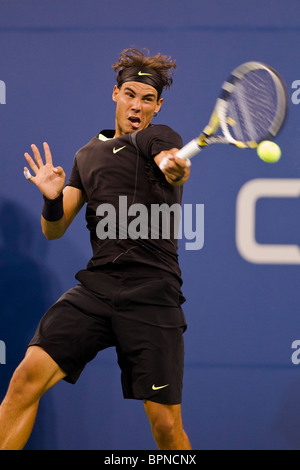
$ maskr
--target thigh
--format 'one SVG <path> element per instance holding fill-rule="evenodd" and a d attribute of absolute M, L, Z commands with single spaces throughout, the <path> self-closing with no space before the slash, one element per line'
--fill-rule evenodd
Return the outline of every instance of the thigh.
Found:
<path fill-rule="evenodd" d="M 79 285 L 64 294 L 45 314 L 41 320 L 36 332 L 29 345 L 41 346 L 66 374 L 65 380 L 71 383 L 75 383 L 79 377 L 87 362 L 91 361 L 96 355 L 101 350 L 114 345 L 114 338 L 111 328 L 111 316 L 110 307 L 104 302 L 87 289 Z"/>
<path fill-rule="evenodd" d="M 151 401 L 164 404 L 172 405 L 181 403 L 183 380 L 184 356 L 184 343 L 183 334 L 185 327 L 180 326 L 172 327 L 167 327 L 145 323 L 139 320 L 122 316 L 114 327 L 117 340 L 117 346 L 118 362 L 122 372 L 121 377 L 124 397 Z M 164 314 L 164 318 L 172 315 L 172 308 L 170 312 Z"/>
<path fill-rule="evenodd" d="M 122 288 L 119 292 L 117 300 L 117 311 L 113 320 L 113 327 L 117 342 L 118 362 L 122 371 L 122 383 L 124 398 L 144 399 L 159 403 L 172 405 L 181 403 L 181 399 L 183 379 L 184 345 L 183 334 L 186 328 L 186 321 L 181 306 L 181 297 L 180 286 L 173 282 L 173 278 L 162 273 L 158 276 L 152 272 L 146 274 L 140 273 L 124 277 Z"/>

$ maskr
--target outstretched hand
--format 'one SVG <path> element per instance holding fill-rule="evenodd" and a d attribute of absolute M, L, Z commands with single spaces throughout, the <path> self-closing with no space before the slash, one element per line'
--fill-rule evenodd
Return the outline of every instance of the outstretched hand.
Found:
<path fill-rule="evenodd" d="M 65 174 L 62 167 L 53 167 L 52 157 L 49 146 L 45 141 L 43 145 L 45 154 L 45 164 L 43 161 L 39 151 L 36 145 L 30 145 L 34 155 L 34 159 L 26 152 L 24 155 L 35 176 L 31 175 L 28 168 L 24 166 L 24 174 L 27 179 L 35 184 L 39 188 L 43 195 L 49 199 L 54 199 L 60 195 L 64 187 L 65 181 Z"/>

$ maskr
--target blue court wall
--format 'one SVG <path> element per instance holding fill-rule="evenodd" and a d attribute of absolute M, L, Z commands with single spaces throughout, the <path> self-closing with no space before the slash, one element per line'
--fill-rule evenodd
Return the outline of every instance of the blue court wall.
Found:
<path fill-rule="evenodd" d="M 299 84 L 300 5 L 298 0 L 229 0 L 225 1 L 131 0 L 71 0 L 1 0 L 0 5 L 0 216 L 0 394 L 3 398 L 13 371 L 19 362 L 42 314 L 64 291 L 75 284 L 74 274 L 88 263 L 91 253 L 83 209 L 62 239 L 50 242 L 43 238 L 40 228 L 41 196 L 36 187 L 25 180 L 23 174 L 24 154 L 34 142 L 41 149 L 43 140 L 49 143 L 56 165 L 61 165 L 69 177 L 75 152 L 102 128 L 114 127 L 114 103 L 110 100 L 115 77 L 111 66 L 124 48 L 135 46 L 175 57 L 178 65 L 172 89 L 164 94 L 164 106 L 154 122 L 168 124 L 179 132 L 185 142 L 196 136 L 208 119 L 222 82 L 233 68 L 245 61 L 258 60 L 269 64 L 279 71 L 286 83 L 289 103 L 289 115 L 284 129 L 275 141 L 282 147 L 282 159 L 272 166 L 259 160 L 254 151 L 241 151 L 229 146 L 210 148 L 193 160 L 190 181 L 185 185 L 184 204 L 204 204 L 204 246 L 197 250 L 188 250 L 185 239 L 180 240 L 180 261 L 184 278 L 185 312 L 189 326 L 185 335 L 186 361 L 183 401 L 183 422 L 194 449 L 300 449 L 300 373 L 299 268 L 300 101 Z M 141 402 L 123 400 L 115 351 L 107 350 L 90 363 L 75 386 L 61 382 L 42 398 L 36 425 L 26 449 L 156 449 Z"/>

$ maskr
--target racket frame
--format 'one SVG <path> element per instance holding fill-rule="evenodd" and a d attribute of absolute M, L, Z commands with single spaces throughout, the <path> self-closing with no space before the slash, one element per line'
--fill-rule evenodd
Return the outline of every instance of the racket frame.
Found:
<path fill-rule="evenodd" d="M 279 74 L 271 67 L 263 63 L 255 61 L 251 61 L 242 64 L 233 70 L 228 80 L 223 83 L 221 92 L 216 102 L 213 112 L 207 125 L 199 136 L 191 141 L 178 151 L 177 156 L 184 159 L 189 159 L 199 153 L 203 148 L 216 143 L 222 143 L 231 144 L 244 149 L 249 148 L 251 149 L 256 148 L 261 141 L 274 138 L 278 133 L 284 122 L 287 109 L 287 95 L 285 86 Z M 243 78 L 247 74 L 252 71 L 261 69 L 266 70 L 270 75 L 275 86 L 278 101 L 277 110 L 273 120 L 266 133 L 258 142 L 254 141 L 247 141 L 245 142 L 234 139 L 229 130 L 229 124 L 227 116 L 228 101 L 236 86 Z M 214 135 L 220 127 L 224 135 Z"/>

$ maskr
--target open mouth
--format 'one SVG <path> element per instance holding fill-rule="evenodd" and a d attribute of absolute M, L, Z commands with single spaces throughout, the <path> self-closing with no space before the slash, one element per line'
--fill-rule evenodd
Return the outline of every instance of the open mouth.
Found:
<path fill-rule="evenodd" d="M 133 128 L 137 129 L 137 127 L 138 129 L 141 123 L 141 119 L 138 117 L 131 116 L 130 118 L 129 116 L 129 120 Z"/>

